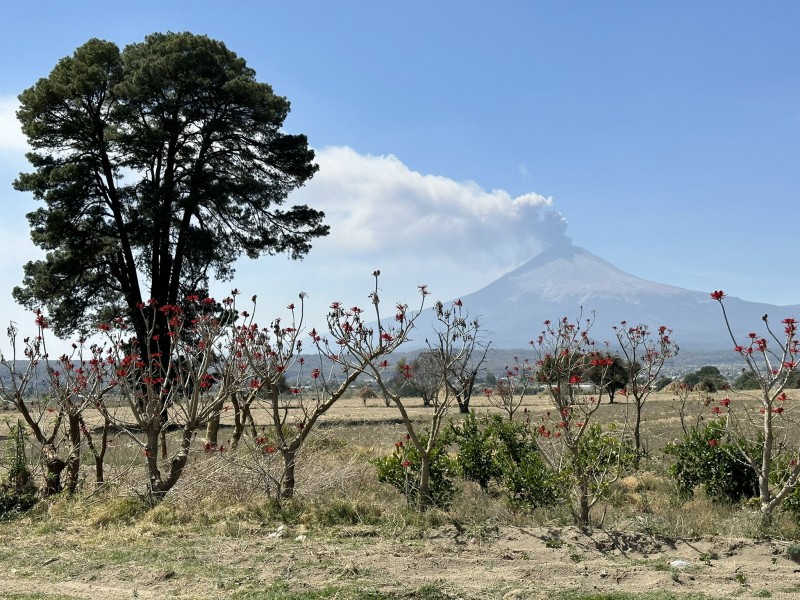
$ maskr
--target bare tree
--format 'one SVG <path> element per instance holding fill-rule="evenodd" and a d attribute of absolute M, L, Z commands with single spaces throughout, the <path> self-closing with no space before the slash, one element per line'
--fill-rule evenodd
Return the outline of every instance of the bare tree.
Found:
<path fill-rule="evenodd" d="M 310 369 L 311 386 L 306 389 L 299 385 L 290 385 L 289 394 L 281 394 L 279 383 L 282 376 L 293 366 L 298 366 L 298 381 L 310 367 L 305 358 L 300 356 L 302 345 L 299 337 L 302 329 L 302 308 L 298 320 L 284 327 L 277 319 L 268 329 L 259 330 L 251 324 L 242 344 L 244 353 L 258 378 L 251 385 L 264 393 L 255 400 L 264 403 L 270 416 L 277 442 L 275 446 L 285 460 L 280 494 L 284 497 L 292 497 L 295 489 L 295 470 L 298 454 L 303 444 L 318 421 L 366 371 L 384 371 L 389 364 L 386 357 L 407 341 L 407 336 L 413 325 L 413 318 L 407 317 L 407 305 L 396 305 L 396 326 L 386 326 L 381 321 L 378 281 L 380 271 L 374 271 L 375 286 L 369 296 L 377 326 L 368 326 L 365 311 L 359 307 L 346 308 L 339 302 L 332 303 L 327 318 L 327 332 L 320 333 L 313 327 L 308 334 L 317 356 L 318 366 Z M 327 372 L 323 367 L 323 363 L 332 365 Z"/>
<path fill-rule="evenodd" d="M 759 494 L 759 507 L 764 524 L 769 522 L 775 510 L 797 487 L 800 480 L 800 450 L 797 445 L 798 423 L 787 415 L 791 401 L 786 391 L 788 382 L 797 369 L 800 358 L 800 340 L 797 320 L 793 318 L 783 319 L 783 334 L 776 334 L 770 326 L 768 315 L 762 317 L 766 331 L 765 337 L 753 332 L 747 334 L 747 341 L 738 341 L 731 327 L 723 300 L 726 295 L 721 291 L 713 291 L 710 298 L 719 302 L 734 349 L 744 362 L 747 369 L 758 383 L 759 387 L 752 396 L 757 402 L 758 414 L 743 405 L 736 405 L 727 397 L 711 410 L 716 414 L 728 413 L 727 425 L 744 460 L 757 473 Z"/>
<path fill-rule="evenodd" d="M 634 411 L 633 428 L 634 444 L 637 456 L 637 465 L 642 453 L 641 431 L 642 409 L 653 389 L 653 385 L 658 378 L 665 363 L 668 359 L 677 355 L 679 348 L 671 339 L 672 330 L 660 325 L 656 334 L 652 333 L 647 325 L 628 326 L 624 321 L 614 328 L 618 342 L 625 359 L 625 367 L 627 371 L 627 385 L 626 389 L 628 400 L 632 399 Z"/>
<path fill-rule="evenodd" d="M 440 391 L 433 399 L 431 407 L 433 414 L 427 430 L 421 430 L 415 419 L 410 416 L 401 393 L 389 386 L 380 364 L 376 365 L 372 362 L 368 364 L 368 371 L 388 399 L 398 408 L 408 435 L 408 440 L 419 453 L 421 465 L 418 486 L 417 506 L 418 510 L 425 510 L 431 506 L 430 482 L 431 466 L 437 447 L 445 418 L 456 401 L 456 394 L 451 386 L 446 384 L 447 375 L 458 364 L 463 362 L 472 348 L 479 328 L 477 320 L 470 320 L 460 301 L 447 308 L 439 301 L 433 307 L 437 320 L 433 340 L 428 342 L 428 353 L 434 356 L 439 365 Z M 421 289 L 424 297 L 428 293 L 424 285 Z M 414 373 L 409 371 L 408 380 L 413 379 Z"/>
<path fill-rule="evenodd" d="M 27 362 L 24 368 L 20 370 L 18 331 L 16 325 L 10 324 L 7 331 L 12 352 L 11 357 L 0 355 L 0 362 L 9 377 L 0 377 L 0 395 L 18 411 L 31 431 L 45 466 L 45 484 L 41 493 L 46 496 L 61 492 L 64 488 L 62 473 L 67 472 L 66 490 L 73 493 L 78 485 L 82 434 L 88 438 L 97 463 L 97 482 L 103 482 L 102 461 L 104 457 L 108 423 L 103 427 L 101 451 L 95 448 L 83 419 L 83 413 L 87 408 L 102 405 L 103 399 L 114 386 L 112 365 L 107 362 L 101 346 L 86 347 L 82 339 L 73 344 L 73 353 L 51 361 L 47 353 L 45 333 L 48 328 L 48 320 L 36 310 L 37 335 L 22 339 L 22 353 Z"/>
<path fill-rule="evenodd" d="M 619 477 L 619 471 L 611 456 L 596 453 L 586 446 L 585 440 L 592 436 L 591 420 L 600 405 L 605 388 L 601 377 L 598 395 L 587 395 L 581 390 L 582 374 L 587 364 L 607 368 L 612 361 L 596 350 L 588 335 L 594 320 L 571 322 L 566 317 L 554 323 L 546 320 L 544 329 L 532 345 L 537 356 L 538 380 L 546 389 L 554 411 L 547 413 L 538 429 L 538 443 L 543 458 L 550 468 L 569 477 L 571 484 L 571 507 L 576 524 L 584 528 L 590 527 L 590 512 L 611 483 Z"/>
<path fill-rule="evenodd" d="M 440 359 L 435 353 L 427 351 L 421 353 L 409 363 L 401 362 L 397 364 L 398 373 L 401 383 L 405 382 L 410 391 L 417 394 L 422 398 L 423 406 L 428 407 L 434 403 L 436 397 L 439 393 L 443 383 Z M 408 377 L 408 369 L 406 365 L 410 365 L 410 372 L 414 376 Z"/>
<path fill-rule="evenodd" d="M 520 407 L 525 397 L 532 387 L 537 385 L 535 370 L 527 358 L 521 361 L 514 356 L 515 364 L 505 367 L 505 375 L 498 380 L 494 388 L 485 388 L 484 392 L 489 402 L 494 406 L 502 410 L 507 415 L 509 420 L 513 421 L 515 413 Z"/>

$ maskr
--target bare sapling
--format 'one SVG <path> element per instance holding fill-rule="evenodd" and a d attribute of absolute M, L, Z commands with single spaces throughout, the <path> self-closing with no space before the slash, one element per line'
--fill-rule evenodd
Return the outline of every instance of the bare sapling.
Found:
<path fill-rule="evenodd" d="M 296 462 L 300 448 L 321 415 L 331 407 L 313 401 L 300 385 L 305 358 L 300 356 L 303 346 L 301 338 L 303 323 L 305 294 L 300 294 L 298 307 L 293 303 L 287 306 L 291 316 L 287 324 L 280 318 L 274 319 L 268 327 L 261 328 L 253 321 L 257 297 L 253 297 L 253 314 L 242 312 L 245 322 L 237 327 L 235 351 L 236 357 L 251 374 L 247 389 L 239 394 L 239 410 L 242 416 L 235 431 L 236 445 L 246 422 L 245 418 L 255 406 L 264 407 L 272 426 L 271 433 L 274 440 L 267 436 L 254 435 L 248 444 L 255 458 L 248 463 L 248 468 L 256 473 L 268 492 L 275 490 L 276 496 L 288 498 L 294 496 Z M 296 385 L 287 385 L 287 375 L 294 367 L 298 371 Z M 276 474 L 276 455 L 283 457 L 283 468 Z"/>
<path fill-rule="evenodd" d="M 438 448 L 439 439 L 448 414 L 457 401 L 457 390 L 446 382 L 447 378 L 459 364 L 463 364 L 475 347 L 475 341 L 481 331 L 478 319 L 470 319 L 461 301 L 457 300 L 448 308 L 441 302 L 436 302 L 433 307 L 436 317 L 434 331 L 429 334 L 427 353 L 435 358 L 438 364 L 439 383 L 438 392 L 431 400 L 432 413 L 425 429 L 421 429 L 416 420 L 410 415 L 400 390 L 391 388 L 384 377 L 384 371 L 371 363 L 370 369 L 372 375 L 385 396 L 400 412 L 406 431 L 406 442 L 412 444 L 418 454 L 420 462 L 416 499 L 418 510 L 423 511 L 429 508 L 433 502 L 431 491 L 431 466 Z M 412 379 L 415 375 L 409 367 L 404 375 L 405 379 Z M 424 299 L 428 293 L 425 286 L 420 287 Z"/>
<path fill-rule="evenodd" d="M 505 374 L 497 382 L 494 388 L 485 388 L 484 393 L 489 403 L 504 412 L 510 421 L 514 421 L 514 416 L 521 406 L 524 399 L 529 392 L 538 386 L 535 370 L 527 358 L 522 360 L 515 356 L 513 365 L 505 367 Z"/>
<path fill-rule="evenodd" d="M 445 384 L 455 398 L 460 414 L 468 414 L 470 410 L 470 404 L 476 381 L 484 363 L 492 343 L 486 340 L 477 326 L 473 335 L 462 341 L 463 346 L 460 350 L 458 359 L 451 363 L 446 373 Z"/>
<path fill-rule="evenodd" d="M 95 480 L 98 485 L 104 483 L 104 462 L 107 446 L 110 421 L 107 417 L 103 418 L 97 445 L 91 431 L 87 424 L 83 414 L 89 409 L 102 408 L 106 398 L 116 387 L 113 365 L 108 360 L 103 346 L 96 344 L 86 347 L 84 338 L 77 342 L 72 344 L 72 353 L 62 355 L 56 362 L 46 361 L 49 395 L 55 402 L 64 426 L 68 448 L 66 464 L 66 488 L 69 493 L 74 493 L 78 487 L 82 444 L 84 439 L 95 461 Z"/>
<path fill-rule="evenodd" d="M 72 493 L 78 486 L 82 437 L 90 438 L 90 433 L 85 424 L 83 414 L 86 409 L 100 404 L 114 386 L 109 366 L 99 346 L 86 347 L 83 339 L 72 345 L 73 352 L 51 361 L 47 352 L 45 334 L 48 327 L 47 319 L 40 311 L 36 311 L 37 336 L 22 339 L 22 356 L 18 356 L 19 348 L 17 325 L 10 324 L 7 331 L 12 353 L 10 357 L 0 355 L 0 363 L 9 376 L 0 378 L 0 390 L 3 400 L 11 404 L 22 417 L 30 430 L 40 453 L 45 473 L 42 495 L 47 496 L 58 493 L 65 489 Z M 96 447 L 90 446 L 97 462 L 97 480 L 102 482 L 102 466 L 103 456 Z M 107 427 L 101 433 L 107 437 Z M 66 469 L 66 487 L 63 475 Z"/>
<path fill-rule="evenodd" d="M 564 318 L 554 323 L 546 320 L 545 328 L 531 344 L 537 357 L 537 380 L 545 388 L 554 410 L 547 412 L 537 430 L 537 441 L 543 458 L 549 467 L 569 480 L 571 508 L 576 524 L 583 528 L 590 528 L 590 511 L 603 496 L 608 487 L 620 476 L 621 441 L 610 437 L 591 424 L 592 418 L 599 408 L 605 389 L 602 372 L 596 394 L 586 394 L 581 387 L 584 372 L 588 365 L 604 369 L 611 365 L 612 359 L 595 349 L 595 343 L 588 337 L 594 319 L 574 323 Z"/>
<path fill-rule="evenodd" d="M 372 314 L 357 306 L 347 308 L 339 302 L 332 302 L 326 318 L 326 331 L 322 332 L 313 327 L 308 333 L 315 356 L 313 366 L 310 356 L 302 356 L 302 295 L 299 309 L 290 304 L 292 323 L 285 327 L 278 319 L 269 328 L 250 334 L 242 347 L 258 380 L 251 385 L 258 390 L 254 401 L 264 406 L 270 416 L 275 443 L 265 438 L 261 445 L 272 452 L 277 451 L 283 458 L 283 472 L 279 493 L 281 497 L 288 498 L 294 496 L 296 485 L 296 468 L 298 456 L 304 443 L 320 419 L 370 367 L 387 362 L 386 357 L 407 341 L 407 333 L 413 325 L 413 319 L 407 318 L 407 306 L 396 306 L 396 325 L 389 326 L 381 322 L 378 280 L 380 274 L 377 270 L 373 275 L 375 282 L 373 291 L 369 295 L 373 308 Z M 294 371 L 293 380 L 285 393 L 281 388 L 290 370 Z M 373 327 L 366 323 L 373 319 L 377 322 Z"/>
<path fill-rule="evenodd" d="M 232 324 L 209 311 L 199 310 L 187 318 L 182 308 L 174 305 L 158 306 L 152 302 L 140 306 L 141 317 L 147 326 L 147 342 L 144 348 L 140 347 L 137 336 L 130 336 L 127 324 L 121 318 L 98 327 L 109 335 L 116 371 L 116 386 L 134 422 L 127 421 L 101 404 L 99 408 L 104 415 L 139 446 L 146 462 L 149 497 L 155 501 L 161 500 L 180 479 L 188 460 L 194 435 L 213 416 L 221 398 L 226 398 L 245 385 L 247 370 L 231 359 L 228 350 L 232 346 L 233 330 Z M 166 436 L 168 430 L 178 431 L 178 448 L 172 454 L 167 453 Z M 186 301 L 197 308 L 216 306 L 214 299 L 191 296 Z M 170 344 L 158 344 L 161 332 L 171 338 Z M 163 318 L 166 322 L 166 330 L 155 325 Z M 223 301 L 226 306 L 234 305 L 233 297 Z M 159 348 L 167 348 L 169 353 L 166 357 Z"/>
<path fill-rule="evenodd" d="M 756 401 L 757 412 L 743 403 L 733 403 L 729 397 L 724 399 L 711 409 L 717 415 L 727 414 L 728 429 L 744 460 L 757 473 L 759 496 L 758 501 L 763 524 L 768 524 L 775 510 L 796 489 L 800 475 L 800 453 L 796 441 L 800 433 L 797 422 L 791 417 L 792 402 L 785 390 L 790 377 L 797 368 L 800 345 L 796 318 L 782 319 L 783 333 L 778 335 L 772 328 L 767 315 L 762 316 L 766 337 L 750 331 L 747 335 L 747 341 L 740 343 L 733 332 L 723 300 L 726 296 L 721 290 L 710 293 L 712 299 L 719 302 L 725 324 L 736 352 L 760 386 L 757 392 L 749 395 Z"/>
<path fill-rule="evenodd" d="M 642 324 L 630 326 L 624 321 L 614 329 L 620 350 L 625 359 L 624 366 L 627 372 L 625 394 L 628 400 L 628 407 L 633 406 L 633 436 L 637 465 L 643 453 L 641 434 L 642 412 L 645 403 L 653 390 L 653 386 L 660 374 L 667 360 L 677 355 L 679 348 L 671 339 L 672 330 L 663 325 L 658 328 L 657 334 L 653 334 L 647 325 Z"/>

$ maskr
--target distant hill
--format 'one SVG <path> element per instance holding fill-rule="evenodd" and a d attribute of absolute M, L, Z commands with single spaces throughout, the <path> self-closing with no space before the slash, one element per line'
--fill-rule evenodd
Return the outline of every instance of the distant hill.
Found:
<path fill-rule="evenodd" d="M 566 239 L 548 248 L 526 263 L 479 290 L 461 297 L 470 315 L 479 318 L 495 348 L 524 348 L 542 330 L 544 321 L 567 317 L 574 320 L 582 314 L 585 319 L 595 312 L 595 322 L 590 334 L 598 341 L 612 341 L 614 337 L 612 327 L 624 320 L 631 324 L 647 324 L 654 328 L 664 324 L 673 330 L 673 338 L 684 351 L 695 353 L 716 353 L 729 351 L 733 345 L 726 330 L 719 304 L 709 298 L 709 291 L 694 291 L 649 281 L 627 273 L 582 248 L 574 245 Z M 800 305 L 776 306 L 730 297 L 725 302 L 735 335 L 745 338 L 748 331 L 762 331 L 762 315 L 769 314 L 779 332 L 782 318 L 800 316 Z M 424 340 L 423 332 L 429 331 L 433 324 L 432 311 L 425 311 L 418 321 L 417 343 Z"/>

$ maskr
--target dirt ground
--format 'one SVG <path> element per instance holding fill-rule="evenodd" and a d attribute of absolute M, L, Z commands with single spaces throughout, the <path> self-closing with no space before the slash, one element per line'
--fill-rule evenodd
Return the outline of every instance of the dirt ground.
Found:
<path fill-rule="evenodd" d="M 637 598 L 660 600 L 672 597 L 800 599 L 800 565 L 785 556 L 789 541 L 709 537 L 694 539 L 671 539 L 648 534 L 602 530 L 584 533 L 575 528 L 518 527 L 482 523 L 470 529 L 448 525 L 422 531 L 410 527 L 393 538 L 383 529 L 366 525 L 317 528 L 242 525 L 242 531 L 186 531 L 164 535 L 157 529 L 123 524 L 111 530 L 79 523 L 47 528 L 46 518 L 27 529 L 19 525 L 0 523 L 0 598 L 23 600 L 166 598 L 247 599 L 317 597 L 354 598 L 605 598 Z M 339 431 L 359 447 L 390 448 L 400 429 L 395 408 L 386 408 L 379 400 L 370 400 L 366 410 L 360 400 L 348 400 L 326 415 L 322 428 Z M 648 430 L 654 446 L 660 446 L 680 428 L 672 401 L 664 395 L 647 405 Z M 621 422 L 625 405 L 602 407 L 597 420 Z M 547 407 L 544 398 L 534 398 L 528 404 L 537 414 Z M 476 402 L 478 413 L 487 408 L 483 397 Z M 422 420 L 426 411 L 415 407 Z"/>
<path fill-rule="evenodd" d="M 149 551 L 125 567 L 89 553 L 84 556 L 72 534 L 40 536 L 38 547 L 52 546 L 45 554 L 27 546 L 34 540 L 18 540 L 19 550 L 0 575 L 0 595 L 4 598 L 101 598 L 108 600 L 135 598 L 269 598 L 281 595 L 259 595 L 258 590 L 276 590 L 275 583 L 280 580 L 283 592 L 299 593 L 333 589 L 332 597 L 555 598 L 567 591 L 584 594 L 670 592 L 677 596 L 702 593 L 708 598 L 766 597 L 785 600 L 800 597 L 800 566 L 785 557 L 786 542 L 720 538 L 673 540 L 646 535 L 596 531 L 587 535 L 574 528 L 553 529 L 500 527 L 474 533 L 448 527 L 428 531 L 423 537 L 385 539 L 366 526 L 338 530 L 334 537 L 317 540 L 314 535 L 283 529 L 248 537 L 185 539 L 177 544 L 191 555 L 171 563 L 148 560 Z M 152 538 L 147 545 L 156 556 L 165 544 L 175 545 L 175 540 Z"/>

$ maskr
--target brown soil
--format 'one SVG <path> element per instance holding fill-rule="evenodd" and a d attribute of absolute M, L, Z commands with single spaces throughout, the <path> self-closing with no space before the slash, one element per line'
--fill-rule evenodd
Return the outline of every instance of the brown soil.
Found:
<path fill-rule="evenodd" d="M 433 585 L 441 597 L 464 598 L 552 598 L 567 590 L 594 593 L 626 592 L 635 594 L 658 591 L 676 594 L 703 593 L 709 598 L 764 597 L 789 600 L 800 595 L 800 566 L 785 557 L 786 542 L 721 538 L 673 540 L 652 536 L 601 531 L 585 534 L 574 528 L 501 528 L 476 532 L 460 531 L 452 527 L 438 528 L 418 537 L 387 539 L 368 526 L 339 529 L 329 538 L 316 540 L 314 534 L 285 530 L 280 537 L 270 537 L 268 532 L 241 538 L 206 538 L 180 541 L 193 551 L 191 561 L 196 570 L 187 573 L 181 563 L 166 569 L 143 556 L 131 564 L 107 566 L 95 558 L 74 562 L 76 549 L 60 546 L 55 535 L 45 535 L 36 540 L 20 540 L 19 559 L 30 553 L 27 544 L 53 545 L 52 557 L 34 564 L 7 564 L 0 576 L 0 596 L 28 593 L 30 597 L 102 598 L 106 600 L 137 598 L 228 598 L 245 589 L 255 594 L 280 580 L 294 593 L 332 588 L 339 590 L 335 597 L 363 597 L 368 591 L 391 597 L 414 597 Z M 154 553 L 171 540 L 154 537 L 150 545 Z M 215 570 L 226 567 L 238 577 L 212 577 Z"/>

